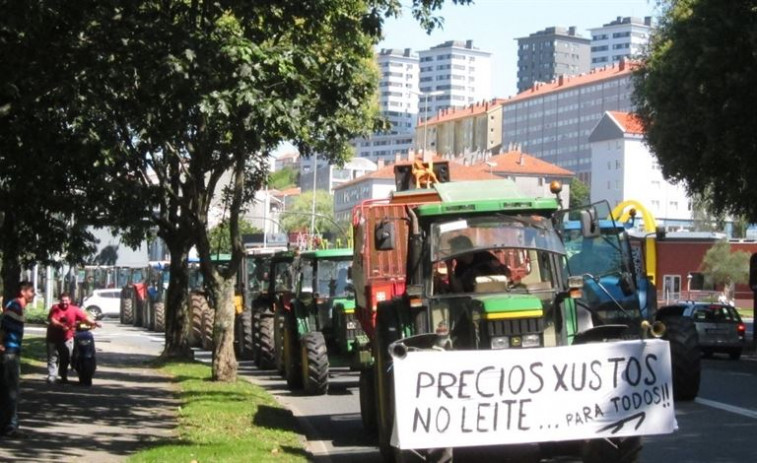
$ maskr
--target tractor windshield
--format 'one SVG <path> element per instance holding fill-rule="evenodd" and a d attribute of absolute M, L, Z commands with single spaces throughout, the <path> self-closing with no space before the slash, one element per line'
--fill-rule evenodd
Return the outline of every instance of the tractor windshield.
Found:
<path fill-rule="evenodd" d="M 323 296 L 327 295 L 331 298 L 349 297 L 353 295 L 351 281 L 348 277 L 350 268 L 352 264 L 352 260 L 318 260 L 317 281 L 318 293 Z"/>
<path fill-rule="evenodd" d="M 513 248 L 541 250 L 561 254 L 565 253 L 564 246 L 555 232 L 549 220 L 541 216 L 516 216 L 495 214 L 491 216 L 469 218 L 436 223 L 431 226 L 431 259 L 436 262 L 450 259 L 460 255 L 477 251 L 495 250 Z"/>

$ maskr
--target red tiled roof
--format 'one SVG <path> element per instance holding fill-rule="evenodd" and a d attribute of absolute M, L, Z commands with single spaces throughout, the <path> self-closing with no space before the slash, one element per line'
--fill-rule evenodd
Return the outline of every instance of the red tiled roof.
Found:
<path fill-rule="evenodd" d="M 485 162 L 469 166 L 489 174 L 490 170 L 495 173 L 501 174 L 528 175 L 573 176 L 573 172 L 519 151 L 514 150 L 509 152 L 493 156 Z M 486 164 L 486 162 L 495 163 L 493 166 Z"/>
<path fill-rule="evenodd" d="M 272 194 L 275 196 L 278 197 L 295 196 L 301 194 L 301 190 L 300 187 L 294 187 L 278 191 Z"/>
<path fill-rule="evenodd" d="M 596 69 L 582 75 L 570 76 L 561 76 L 553 81 L 548 83 L 536 83 L 530 88 L 504 101 L 505 105 L 518 101 L 530 98 L 534 96 L 541 96 L 556 91 L 588 84 L 612 78 L 629 74 L 639 67 L 640 63 L 636 61 L 627 61 L 623 63 L 616 63 L 611 66 Z"/>
<path fill-rule="evenodd" d="M 452 108 L 442 111 L 434 117 L 429 118 L 428 124 L 435 124 L 468 117 L 485 113 L 491 109 L 501 105 L 508 100 L 502 99 L 494 99 L 489 101 L 478 102 L 462 108 Z M 417 126 L 423 126 L 424 122 L 419 122 Z"/>
<path fill-rule="evenodd" d="M 636 114 L 614 111 L 608 111 L 609 114 L 621 128 L 625 133 L 643 135 L 644 133 L 644 129 L 641 121 Z"/>

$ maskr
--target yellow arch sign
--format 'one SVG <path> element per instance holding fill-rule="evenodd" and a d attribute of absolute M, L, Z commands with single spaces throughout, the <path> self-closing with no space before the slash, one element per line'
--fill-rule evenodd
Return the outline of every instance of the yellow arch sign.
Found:
<path fill-rule="evenodd" d="M 657 225 L 654 216 L 640 202 L 633 200 L 628 200 L 622 202 L 615 207 L 612 212 L 613 219 L 619 222 L 626 222 L 631 216 L 631 210 L 634 209 L 643 219 L 645 233 L 655 233 Z M 649 277 L 652 284 L 656 283 L 656 243 L 654 235 L 645 237 L 645 255 L 646 273 Z"/>

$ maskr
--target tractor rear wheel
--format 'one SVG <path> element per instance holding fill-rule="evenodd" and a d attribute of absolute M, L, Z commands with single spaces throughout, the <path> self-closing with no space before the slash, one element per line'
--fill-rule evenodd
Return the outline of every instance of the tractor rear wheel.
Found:
<path fill-rule="evenodd" d="M 595 439 L 587 441 L 583 446 L 582 455 L 582 461 L 585 463 L 604 463 L 608 462 L 621 463 L 636 463 L 640 461 L 639 457 L 643 446 L 641 438 L 637 436 L 629 437 L 609 439 Z"/>
<path fill-rule="evenodd" d="M 154 314 L 155 316 L 154 329 L 156 332 L 165 333 L 165 304 L 162 302 L 156 302 L 154 305 Z"/>
<path fill-rule="evenodd" d="M 213 350 L 213 332 L 214 316 L 214 312 L 211 308 L 206 305 L 202 313 L 202 329 L 201 334 L 202 348 L 205 350 Z"/>
<path fill-rule="evenodd" d="M 121 323 L 124 324 L 131 325 L 134 321 L 133 302 L 131 298 L 122 299 L 121 316 Z"/>
<path fill-rule="evenodd" d="M 237 346 L 238 348 L 238 357 L 243 360 L 253 360 L 252 327 L 252 312 L 248 310 L 244 310 L 238 317 L 238 342 Z"/>
<path fill-rule="evenodd" d="M 276 367 L 274 345 L 274 317 L 270 314 L 261 314 L 259 315 L 258 344 L 256 351 L 256 363 L 260 370 L 269 370 Z"/>
<path fill-rule="evenodd" d="M 285 373 L 284 375 L 287 383 L 287 387 L 291 390 L 296 390 L 301 388 L 303 383 L 302 372 L 300 361 L 298 335 L 294 315 L 290 312 L 285 312 L 283 327 L 283 360 Z"/>
<path fill-rule="evenodd" d="M 304 393 L 308 395 L 325 395 L 328 391 L 328 377 L 329 369 L 328 352 L 325 339 L 322 332 L 315 331 L 304 334 L 300 340 L 301 350 L 301 360 L 303 384 Z"/>
<path fill-rule="evenodd" d="M 700 385 L 701 373 L 701 359 L 702 353 L 699 344 L 696 328 L 692 320 L 684 317 L 664 317 L 663 321 L 666 327 L 666 334 L 662 337 L 670 342 L 673 379 L 673 395 L 676 400 L 685 401 L 692 401 L 697 397 Z"/>

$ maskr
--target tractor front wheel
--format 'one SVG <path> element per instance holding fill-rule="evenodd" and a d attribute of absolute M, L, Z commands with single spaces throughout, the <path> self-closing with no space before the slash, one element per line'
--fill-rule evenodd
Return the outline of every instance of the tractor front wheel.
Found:
<path fill-rule="evenodd" d="M 270 314 L 260 314 L 258 325 L 258 343 L 256 351 L 256 363 L 260 370 L 269 370 L 275 368 L 276 364 L 275 359 L 274 332 L 274 317 Z"/>
<path fill-rule="evenodd" d="M 676 400 L 691 401 L 697 397 L 700 385 L 701 373 L 701 360 L 702 354 L 695 325 L 691 319 L 680 317 L 666 317 L 662 320 L 666 327 L 666 331 L 663 338 L 669 341 L 670 345 L 673 377 L 673 395 Z"/>
<path fill-rule="evenodd" d="M 308 395 L 325 395 L 328 391 L 328 376 L 329 368 L 328 353 L 325 339 L 323 333 L 315 331 L 304 334 L 300 340 L 301 350 L 301 359 L 303 386 L 304 393 Z"/>
<path fill-rule="evenodd" d="M 582 461 L 585 463 L 604 463 L 608 462 L 621 463 L 636 463 L 640 461 L 639 459 L 642 448 L 642 441 L 639 436 L 609 439 L 594 439 L 585 442 L 582 453 Z"/>

